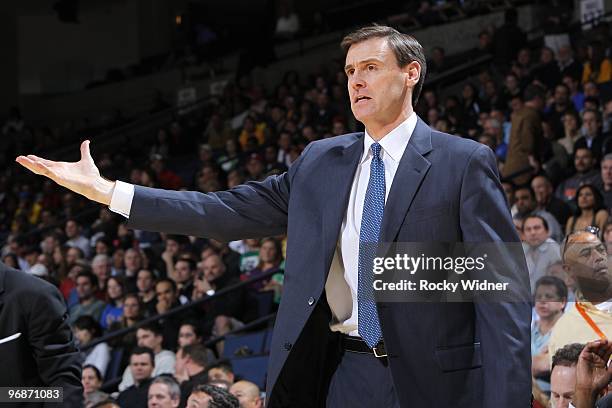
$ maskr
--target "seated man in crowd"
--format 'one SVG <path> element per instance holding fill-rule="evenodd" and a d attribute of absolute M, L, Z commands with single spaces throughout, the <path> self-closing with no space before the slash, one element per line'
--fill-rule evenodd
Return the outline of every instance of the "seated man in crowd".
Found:
<path fill-rule="evenodd" d="M 201 384 L 206 384 L 208 381 L 208 374 L 206 370 L 208 363 L 207 350 L 205 346 L 201 344 L 194 344 L 181 347 L 177 353 L 175 378 L 180 382 L 181 400 L 181 407 L 184 407 L 191 392 L 194 387 Z"/>
<path fill-rule="evenodd" d="M 523 249 L 525 253 L 532 291 L 535 289 L 535 283 L 546 274 L 547 268 L 552 264 L 560 260 L 560 249 L 558 244 L 549 237 L 549 227 L 546 219 L 538 215 L 529 215 L 524 219 L 522 228 L 524 240 L 523 245 Z"/>
<path fill-rule="evenodd" d="M 540 175 L 533 178 L 531 185 L 536 197 L 537 207 L 538 210 L 544 210 L 552 214 L 559 223 L 561 225 L 566 225 L 567 220 L 571 214 L 571 209 L 565 202 L 554 195 L 554 190 L 553 185 L 547 177 L 543 175 Z"/>
<path fill-rule="evenodd" d="M 239 400 L 240 404 L 240 408 L 264 408 L 264 400 L 261 396 L 260 390 L 257 385 L 248 381 L 242 380 L 235 383 L 231 386 L 229 391 L 233 395 Z"/>
<path fill-rule="evenodd" d="M 118 402 L 121 407 L 128 407 L 132 408 L 147 407 L 148 393 L 154 372 L 155 366 L 155 358 L 153 350 L 147 347 L 139 347 L 134 348 L 130 357 L 130 364 L 126 370 L 129 370 L 132 383 L 121 391 L 118 398 Z"/>
<path fill-rule="evenodd" d="M 151 349 L 154 355 L 154 367 L 153 376 L 157 376 L 161 374 L 167 374 L 174 375 L 175 365 L 175 355 L 172 351 L 162 349 L 163 335 L 162 330 L 158 324 L 151 323 L 138 329 L 137 334 L 138 347 L 147 347 Z M 128 366 L 123 374 L 122 380 L 118 387 L 120 391 L 124 390 L 134 383 L 134 379 L 131 371 Z"/>
<path fill-rule="evenodd" d="M 574 232 L 567 237 L 562 248 L 562 258 L 565 270 L 575 282 L 576 292 L 576 301 L 573 306 L 569 308 L 557 322 L 552 331 L 549 342 L 549 353 L 552 357 L 557 350 L 567 344 L 579 342 L 584 343 L 601 338 L 612 336 L 612 275 L 609 267 L 606 247 L 591 228 L 587 230 Z"/>
<path fill-rule="evenodd" d="M 194 389 L 188 399 L 187 408 L 240 408 L 240 404 L 237 398 L 225 390 L 211 385 L 197 385 Z"/>
<path fill-rule="evenodd" d="M 138 295 L 142 302 L 144 311 L 143 315 L 148 316 L 155 314 L 157 300 L 155 290 L 155 276 L 151 270 L 147 269 L 140 269 L 137 274 L 136 284 L 138 291 Z"/>
<path fill-rule="evenodd" d="M 186 257 L 182 257 L 177 260 L 174 266 L 175 281 L 176 281 L 178 292 L 178 299 L 181 304 L 184 304 L 190 301 L 192 296 L 194 282 L 194 278 L 196 271 L 196 264 L 194 260 Z"/>
<path fill-rule="evenodd" d="M 158 376 L 150 384 L 148 392 L 148 408 L 175 408 L 179 407 L 180 399 L 180 392 L 179 385 L 173 377 L 165 375 Z"/>
<path fill-rule="evenodd" d="M 600 185 L 600 172 L 595 168 L 596 162 L 592 151 L 585 146 L 575 148 L 574 157 L 574 165 L 576 172 L 574 175 L 563 181 L 558 185 L 555 193 L 558 198 L 565 201 L 567 203 L 573 204 L 577 189 L 584 184 Z"/>
<path fill-rule="evenodd" d="M 221 336 L 244 325 L 240 320 L 245 310 L 245 290 L 239 289 L 203 304 L 200 310 L 205 313 L 205 331 L 211 333 L 215 336 Z M 203 262 L 203 273 L 199 274 L 194 286 L 194 300 L 207 295 L 211 296 L 216 292 L 238 283 L 238 279 L 232 277 L 226 273 L 226 267 L 220 256 L 216 254 L 211 254 Z M 217 347 L 218 354 L 222 354 L 223 348 L 223 342 L 218 342 Z"/>
<path fill-rule="evenodd" d="M 554 216 L 546 210 L 537 210 L 537 203 L 534 192 L 530 186 L 521 186 L 515 190 L 514 195 L 517 212 L 515 216 L 523 220 L 528 216 L 534 214 L 540 216 L 547 221 L 549 236 L 551 238 L 556 242 L 560 242 L 563 236 L 562 228 Z"/>
<path fill-rule="evenodd" d="M 155 285 L 156 298 L 157 298 L 156 310 L 157 314 L 162 314 L 181 305 L 178 299 L 178 292 L 176 283 L 172 279 L 166 278 L 162 278 L 157 281 Z M 163 318 L 158 321 L 163 331 L 164 341 L 164 346 L 168 349 L 175 350 L 177 346 L 178 333 L 182 320 L 193 316 L 193 310 L 186 311 Z"/>
<path fill-rule="evenodd" d="M 219 360 L 209 366 L 208 371 L 208 382 L 222 381 L 226 382 L 230 384 L 230 387 L 234 383 L 235 377 L 232 366 L 230 362 L 226 360 Z"/>
<path fill-rule="evenodd" d="M 98 285 L 96 276 L 92 273 L 88 271 L 83 271 L 78 273 L 76 280 L 76 289 L 79 301 L 80 302 L 70 309 L 70 323 L 73 324 L 81 316 L 87 315 L 92 317 L 98 322 L 105 307 L 105 303 L 96 298 L 95 294 Z"/>

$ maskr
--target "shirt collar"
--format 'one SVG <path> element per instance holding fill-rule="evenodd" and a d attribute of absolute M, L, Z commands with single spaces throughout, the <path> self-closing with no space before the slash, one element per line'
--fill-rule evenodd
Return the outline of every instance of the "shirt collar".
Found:
<path fill-rule="evenodd" d="M 383 151 L 395 162 L 399 162 L 412 135 L 417 123 L 417 114 L 413 111 L 410 116 L 387 134 L 379 141 Z M 368 158 L 371 153 L 371 145 L 376 142 L 368 133 L 366 128 L 365 132 L 364 143 L 364 151 L 360 163 L 363 163 Z"/>

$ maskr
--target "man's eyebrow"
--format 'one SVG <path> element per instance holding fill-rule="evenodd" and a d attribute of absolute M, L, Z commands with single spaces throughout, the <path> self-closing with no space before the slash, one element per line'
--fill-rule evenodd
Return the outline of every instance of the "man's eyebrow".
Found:
<path fill-rule="evenodd" d="M 382 63 L 383 61 L 377 58 L 372 57 L 358 62 L 357 65 L 362 65 L 369 62 L 375 62 Z M 348 69 L 353 67 L 353 65 L 351 64 L 347 64 L 344 68 L 345 71 L 349 70 Z"/>

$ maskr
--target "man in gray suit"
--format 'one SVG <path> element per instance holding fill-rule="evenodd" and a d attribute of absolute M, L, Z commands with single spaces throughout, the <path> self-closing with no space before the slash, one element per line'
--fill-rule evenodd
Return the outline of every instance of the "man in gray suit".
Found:
<path fill-rule="evenodd" d="M 488 270 L 490 281 L 504 280 L 514 286 L 518 302 L 453 303 L 375 302 L 372 295 L 372 259 L 366 243 L 419 242 L 519 242 L 498 178 L 494 153 L 484 145 L 432 130 L 413 111 L 425 78 L 425 57 L 418 41 L 389 27 L 374 25 L 355 31 L 343 39 L 351 107 L 356 118 L 364 124 L 367 132 L 349 134 L 310 143 L 288 172 L 221 192 L 209 193 L 166 191 L 102 179 L 90 155 L 88 140 L 81 145 L 81 160 L 76 163 L 56 163 L 33 156 L 16 158 L 19 163 L 126 216 L 130 228 L 209 237 L 223 241 L 288 233 L 284 290 L 275 325 L 267 378 L 268 407 L 510 407 L 529 406 L 531 392 L 529 283 L 524 258 L 508 258 L 504 276 Z"/>

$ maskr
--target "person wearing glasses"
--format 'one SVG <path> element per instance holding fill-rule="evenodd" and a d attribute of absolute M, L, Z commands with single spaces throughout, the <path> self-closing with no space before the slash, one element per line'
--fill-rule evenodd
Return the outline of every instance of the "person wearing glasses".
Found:
<path fill-rule="evenodd" d="M 598 237 L 599 229 L 591 226 L 584 230 L 571 233 L 566 238 L 562 246 L 561 251 L 564 268 L 570 277 L 575 281 L 576 291 L 576 301 L 555 324 L 549 340 L 549 356 L 554 355 L 559 348 L 571 343 L 586 343 L 599 339 L 610 338 L 612 334 L 612 273 L 609 267 L 606 246 Z"/>

